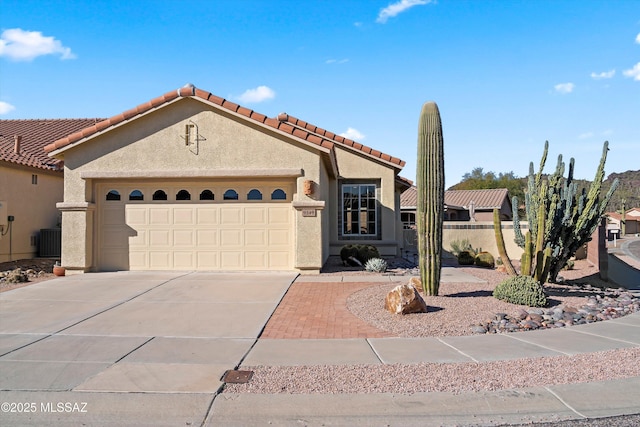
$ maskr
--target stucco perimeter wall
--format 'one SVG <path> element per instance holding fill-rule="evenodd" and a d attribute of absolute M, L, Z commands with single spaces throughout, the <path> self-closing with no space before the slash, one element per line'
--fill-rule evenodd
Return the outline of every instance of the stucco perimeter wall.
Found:
<path fill-rule="evenodd" d="M 446 221 L 443 226 L 443 248 L 445 257 L 450 256 L 451 246 L 451 242 L 458 241 L 468 240 L 474 249 L 490 252 L 495 258 L 499 257 L 496 241 L 493 222 L 473 222 L 475 223 Z M 515 243 L 515 234 L 512 222 L 502 221 L 502 229 L 505 246 L 507 253 L 512 260 L 519 260 L 524 250 Z M 417 252 L 415 230 L 404 230 L 405 239 L 405 246 L 403 249 L 413 252 Z M 520 222 L 523 229 L 527 227 L 527 222 Z"/>
<path fill-rule="evenodd" d="M 295 183 L 296 192 L 292 196 L 293 202 L 322 202 L 303 194 L 304 180 L 311 180 L 319 184 L 327 180 L 319 150 L 301 143 L 293 142 L 277 132 L 189 98 L 180 98 L 180 100 L 64 151 L 65 177 L 63 216 L 63 265 L 71 269 L 86 270 L 93 266 L 87 264 L 92 258 L 93 242 L 89 242 L 84 246 L 70 241 L 72 235 L 64 229 L 87 229 L 87 236 L 95 235 L 95 231 L 88 228 L 96 201 L 95 184 L 102 179 L 129 179 L 133 181 L 166 176 L 171 179 L 184 178 L 248 177 L 256 180 L 284 170 L 288 176 L 293 169 L 299 172 L 288 177 Z M 292 208 L 296 219 L 297 236 L 295 268 L 319 269 L 323 263 L 322 231 L 322 214 L 303 218 L 300 210 Z M 187 146 L 184 138 L 186 124 L 193 124 L 191 144 Z M 86 215 L 80 215 L 78 206 L 88 202 Z M 86 265 L 76 265 L 82 259 Z"/>
<path fill-rule="evenodd" d="M 10 230 L 5 227 L 0 233 L 6 235 L 0 236 L 0 262 L 34 257 L 38 254 L 37 239 L 41 229 L 55 228 L 59 224 L 59 213 L 55 205 L 63 199 L 63 175 L 59 172 L 52 172 L 30 168 L 7 166 L 3 164 L 0 168 L 0 200 L 6 203 L 7 210 L 6 215 L 15 217 Z M 37 175 L 37 184 L 32 184 L 32 175 Z M 8 218 L 4 217 L 2 223 L 6 222 Z M 37 237 L 32 242 L 32 236 Z"/>
<path fill-rule="evenodd" d="M 397 235 L 397 221 L 395 209 L 395 170 L 391 165 L 386 165 L 344 148 L 336 147 L 336 156 L 340 177 L 332 187 L 331 200 L 336 201 L 331 206 L 331 227 L 332 233 L 330 243 L 330 255 L 338 255 L 342 246 L 348 244 L 371 244 L 377 247 L 382 256 L 394 256 L 399 255 L 399 242 L 402 237 Z M 381 232 L 381 239 L 361 239 L 355 240 L 341 239 L 339 234 L 340 226 L 338 222 L 338 211 L 341 207 L 341 183 L 350 180 L 362 180 L 362 182 L 380 182 L 378 197 Z"/>
<path fill-rule="evenodd" d="M 445 222 L 443 229 L 443 248 L 446 252 L 451 250 L 451 242 L 456 241 L 468 240 L 474 249 L 490 252 L 496 258 L 499 256 L 497 246 L 493 222 L 485 221 L 462 224 L 458 222 Z M 524 250 L 515 243 L 515 233 L 512 222 L 502 221 L 502 231 L 508 256 L 514 260 L 519 260 Z M 526 223 L 521 222 L 521 226 L 525 227 Z"/>

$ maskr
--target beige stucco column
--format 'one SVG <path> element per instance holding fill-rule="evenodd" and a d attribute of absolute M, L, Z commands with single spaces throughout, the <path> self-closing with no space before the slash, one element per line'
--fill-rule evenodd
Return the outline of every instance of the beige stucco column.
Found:
<path fill-rule="evenodd" d="M 323 265 L 323 244 L 322 215 L 325 205 L 325 201 L 294 201 L 292 204 L 295 210 L 295 234 L 296 238 L 295 243 L 295 256 L 294 267 L 299 270 L 304 274 L 318 274 Z"/>
<path fill-rule="evenodd" d="M 57 207 L 62 213 L 62 248 L 61 265 L 66 268 L 68 274 L 83 273 L 91 269 L 93 262 L 93 230 L 94 222 L 95 204 L 88 202 L 63 202 L 57 203 Z"/>

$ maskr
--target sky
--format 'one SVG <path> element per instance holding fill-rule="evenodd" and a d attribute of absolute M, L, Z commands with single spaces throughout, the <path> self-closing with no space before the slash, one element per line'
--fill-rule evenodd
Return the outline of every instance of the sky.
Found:
<path fill-rule="evenodd" d="M 605 174 L 640 169 L 640 0 L 322 0 L 208 0 L 51 1 L 0 0 L 0 119 L 111 117 L 188 83 L 271 117 L 283 112 L 406 161 L 401 175 L 415 181 L 418 121 L 422 105 L 429 100 L 438 103 L 443 127 L 446 188 L 455 184 L 474 169 L 527 177 L 530 161 L 538 167 L 546 139 L 550 145 L 546 171 L 553 172 L 559 153 L 567 161 L 574 156 L 576 178 L 593 180 L 605 140 L 610 142 Z"/>

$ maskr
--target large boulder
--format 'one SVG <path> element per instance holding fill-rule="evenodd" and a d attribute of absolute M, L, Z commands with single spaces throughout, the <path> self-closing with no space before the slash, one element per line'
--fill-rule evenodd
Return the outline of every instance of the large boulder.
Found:
<path fill-rule="evenodd" d="M 407 283 L 396 286 L 388 293 L 385 299 L 385 309 L 395 314 L 423 313 L 427 312 L 427 306 L 424 300 L 416 289 L 411 283 Z"/>

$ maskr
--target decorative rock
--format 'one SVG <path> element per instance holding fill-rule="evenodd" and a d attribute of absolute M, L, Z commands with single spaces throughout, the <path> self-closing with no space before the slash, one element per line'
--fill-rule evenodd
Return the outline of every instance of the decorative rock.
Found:
<path fill-rule="evenodd" d="M 518 308 L 513 316 L 502 313 L 496 313 L 493 318 L 489 318 L 480 324 L 471 326 L 471 331 L 476 334 L 513 332 L 540 329 L 560 328 L 614 319 L 636 312 L 640 311 L 640 300 L 627 291 L 619 289 L 610 289 L 596 297 L 589 297 L 584 305 L 579 307 L 565 306 L 561 305 L 551 308 L 544 309 L 536 308 Z"/>
<path fill-rule="evenodd" d="M 397 314 L 423 313 L 427 312 L 427 305 L 415 287 L 411 283 L 399 285 L 392 289 L 387 295 L 385 299 L 385 309 L 392 313 Z"/>

